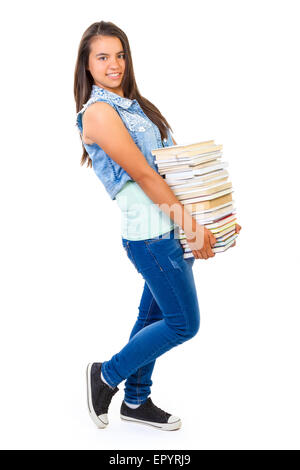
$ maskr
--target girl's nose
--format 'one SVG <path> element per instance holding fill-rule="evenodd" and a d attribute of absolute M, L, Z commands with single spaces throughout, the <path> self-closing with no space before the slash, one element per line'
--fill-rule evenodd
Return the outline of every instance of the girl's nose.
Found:
<path fill-rule="evenodd" d="M 117 66 L 119 66 L 118 59 L 114 57 L 110 60 L 110 65 L 115 66 L 119 67 Z"/>

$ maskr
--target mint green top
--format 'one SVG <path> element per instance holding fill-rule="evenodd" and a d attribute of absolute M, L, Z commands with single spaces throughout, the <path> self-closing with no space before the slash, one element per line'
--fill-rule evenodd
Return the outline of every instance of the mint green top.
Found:
<path fill-rule="evenodd" d="M 155 237 L 161 234 L 171 231 L 175 225 L 170 217 L 157 206 L 145 193 L 135 181 L 129 180 L 116 195 L 116 200 L 121 210 L 121 217 L 122 237 L 128 240 L 142 240 Z"/>

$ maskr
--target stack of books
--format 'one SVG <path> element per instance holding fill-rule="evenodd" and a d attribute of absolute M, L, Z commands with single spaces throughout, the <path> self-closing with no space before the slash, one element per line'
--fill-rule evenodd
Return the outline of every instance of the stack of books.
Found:
<path fill-rule="evenodd" d="M 233 191 L 232 184 L 229 180 L 228 163 L 222 160 L 223 145 L 216 145 L 213 140 L 187 145 L 176 145 L 152 150 L 159 173 L 165 180 L 178 199 L 197 221 L 201 225 L 211 230 L 217 241 L 211 250 L 216 253 L 226 251 L 233 243 L 238 234 L 235 232 L 236 212 L 232 195 Z M 184 258 L 192 257 L 193 253 L 186 241 L 186 237 L 182 228 L 178 226 L 179 230 L 178 236 L 184 248 Z"/>

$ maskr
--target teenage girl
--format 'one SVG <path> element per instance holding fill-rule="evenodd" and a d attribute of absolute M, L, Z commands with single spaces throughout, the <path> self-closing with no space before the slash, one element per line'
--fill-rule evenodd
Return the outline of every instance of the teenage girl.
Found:
<path fill-rule="evenodd" d="M 119 389 L 118 384 L 125 380 L 125 394 L 121 406 L 120 415 L 122 419 L 154 426 L 164 430 L 175 430 L 181 427 L 180 418 L 157 407 L 150 398 L 152 382 L 151 378 L 156 358 L 195 336 L 200 327 L 200 314 L 192 267 L 195 259 L 207 259 L 214 256 L 212 249 L 216 239 L 206 227 L 199 225 L 179 201 L 158 171 L 150 150 L 164 146 L 177 145 L 170 133 L 171 128 L 156 106 L 140 94 L 135 79 L 129 43 L 126 34 L 113 23 L 101 21 L 93 24 L 85 31 L 80 42 L 75 70 L 74 90 L 77 112 L 77 123 L 83 146 L 82 165 L 86 163 L 93 168 L 112 200 L 116 200 L 121 209 L 122 219 L 122 245 L 130 261 L 145 281 L 140 303 L 138 316 L 126 345 L 108 360 L 88 365 L 87 372 L 88 405 L 91 418 L 100 429 L 108 425 L 108 409 L 112 398 Z M 184 259 L 182 247 L 176 233 L 178 227 L 183 228 L 194 257 Z M 174 383 L 181 383 L 182 373 L 174 366 Z M 236 232 L 242 228 L 236 223 Z"/>

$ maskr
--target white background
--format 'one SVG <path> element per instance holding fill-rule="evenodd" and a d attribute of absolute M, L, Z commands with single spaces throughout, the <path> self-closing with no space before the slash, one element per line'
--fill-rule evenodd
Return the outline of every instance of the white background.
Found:
<path fill-rule="evenodd" d="M 299 220 L 298 197 L 299 147 L 299 28 L 296 1 L 188 1 L 170 0 L 145 2 L 53 1 L 13 1 L 1 6 L 1 266 L 1 421 L 1 447 L 7 449 L 260 449 L 299 448 L 300 390 L 299 367 Z M 75 124 L 75 103 L 73 95 L 74 69 L 80 37 L 90 24 L 99 20 L 112 21 L 125 31 L 130 42 L 137 83 L 141 94 L 157 105 L 172 127 L 178 144 L 213 139 L 224 146 L 224 160 L 228 161 L 241 231 L 235 248 L 208 260 L 196 260 L 194 269 L 201 314 L 201 327 L 196 337 L 159 357 L 153 374 L 152 399 L 160 407 L 181 417 L 183 424 L 178 432 L 166 432 L 119 420 L 119 409 L 123 395 L 123 382 L 109 409 L 110 426 L 104 430 L 97 430 L 86 410 L 85 369 L 88 362 L 107 360 L 125 345 L 137 315 L 143 282 L 121 247 L 119 207 L 110 198 L 92 170 L 80 166 L 81 144 Z"/>

